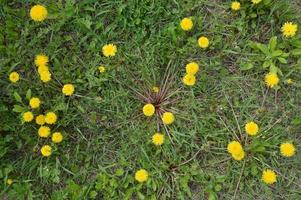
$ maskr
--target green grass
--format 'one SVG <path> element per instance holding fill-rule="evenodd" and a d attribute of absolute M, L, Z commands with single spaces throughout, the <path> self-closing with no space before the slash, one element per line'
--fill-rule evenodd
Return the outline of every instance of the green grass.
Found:
<path fill-rule="evenodd" d="M 301 157 L 300 153 L 301 109 L 301 57 L 290 55 L 286 64 L 278 64 L 284 75 L 280 77 L 279 89 L 267 89 L 263 79 L 268 70 L 262 68 L 264 54 L 249 47 L 250 41 L 268 44 L 271 37 L 277 36 L 279 45 L 284 52 L 291 52 L 301 40 L 300 30 L 294 40 L 283 38 L 280 31 L 283 23 L 291 20 L 301 26 L 300 3 L 283 0 L 272 0 L 270 4 L 256 8 L 247 0 L 243 0 L 241 12 L 235 13 L 229 9 L 231 1 L 214 0 L 170 1 L 133 0 L 125 1 L 119 0 L 99 1 L 93 0 L 41 1 L 47 8 L 49 15 L 45 21 L 38 23 L 30 19 L 29 10 L 37 1 L 0 0 L 0 134 L 0 199 L 7 199 L 165 199 L 285 199 L 296 200 L 301 198 Z M 51 143 L 50 139 L 42 139 L 37 136 L 38 126 L 34 123 L 21 123 L 21 113 L 13 112 L 14 105 L 29 105 L 26 96 L 29 90 L 43 101 L 40 109 L 35 114 L 51 110 L 56 112 L 59 118 L 52 131 L 61 131 L 64 136 L 63 142 L 53 146 L 53 154 L 48 158 L 42 157 L 39 150 L 42 145 Z M 136 94 L 146 95 L 153 86 L 163 87 L 166 76 L 169 87 L 167 105 L 164 109 L 172 111 L 176 118 L 175 123 L 167 127 L 163 126 L 159 118 L 143 116 L 142 109 L 144 103 Z M 35 54 L 44 53 L 50 58 L 49 66 L 53 79 L 47 84 L 40 81 L 34 62 Z M 185 73 L 185 64 L 195 60 L 200 66 L 195 87 L 183 86 L 182 79 Z M 227 144 L 237 138 L 241 141 L 247 154 L 243 161 L 234 161 L 227 151 Z M 292 158 L 281 157 L 278 146 L 284 141 L 293 141 L 298 153 Z M 262 169 L 270 168 L 277 171 L 277 182 L 270 187 L 261 181 Z M 247 137 L 243 127 L 250 119 L 260 124 L 260 134 L 254 138 Z M 118 46 L 118 54 L 112 58 L 105 58 L 101 52 L 102 46 L 112 42 Z M 134 173 L 142 167 L 151 174 L 147 183 L 139 184 L 134 178 Z M 160 147 L 153 146 L 150 138 L 157 130 L 165 134 L 165 143 Z M 180 20 L 188 16 L 192 17 L 195 26 L 188 32 L 182 31 L 179 26 Z M 61 92 L 62 85 L 70 82 L 75 85 L 75 95 L 65 98 Z M 205 50 L 199 49 L 196 39 L 202 34 L 210 38 L 210 47 Z M 9 83 L 8 76 L 11 71 L 19 71 L 21 78 L 17 84 Z M 106 65 L 106 73 L 100 74 L 97 69 L 99 65 Z M 14 93 L 18 93 L 22 99 L 22 103 L 16 100 Z M 9 177 L 15 182 L 9 186 L 5 183 Z M 253 65 L 252 69 L 244 70 L 247 62 Z M 292 85 L 285 84 L 288 78 L 295 80 Z"/>

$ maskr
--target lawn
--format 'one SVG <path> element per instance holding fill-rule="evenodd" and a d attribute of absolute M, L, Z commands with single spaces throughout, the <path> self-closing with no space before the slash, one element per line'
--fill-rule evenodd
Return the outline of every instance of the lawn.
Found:
<path fill-rule="evenodd" d="M 0 199 L 18 199 L 60 200 L 103 199 L 107 200 L 134 199 L 167 200 L 171 199 L 214 200 L 222 199 L 253 200 L 273 199 L 301 200 L 301 13 L 300 0 L 237 0 L 241 3 L 228 0 L 80 0 L 53 1 L 13 0 L 0 0 Z"/>

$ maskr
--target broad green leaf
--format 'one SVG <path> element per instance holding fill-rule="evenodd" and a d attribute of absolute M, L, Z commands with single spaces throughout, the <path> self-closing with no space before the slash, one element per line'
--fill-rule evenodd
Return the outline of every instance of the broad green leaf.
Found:
<path fill-rule="evenodd" d="M 272 52 L 272 57 L 277 57 L 283 54 L 283 51 L 281 50 L 276 50 Z"/>
<path fill-rule="evenodd" d="M 299 48 L 301 48 L 301 40 L 293 40 L 291 43 L 294 47 Z"/>
<path fill-rule="evenodd" d="M 269 60 L 265 61 L 263 64 L 263 68 L 266 68 L 270 66 L 271 65 L 271 61 Z"/>
<path fill-rule="evenodd" d="M 277 43 L 277 36 L 275 36 L 271 38 L 269 42 L 269 48 L 271 51 L 275 50 Z"/>
<path fill-rule="evenodd" d="M 278 72 L 278 68 L 273 64 L 271 64 L 270 67 L 270 72 L 273 73 L 277 73 Z"/>
<path fill-rule="evenodd" d="M 295 49 L 291 51 L 292 55 L 295 56 L 301 56 L 301 49 Z"/>
<path fill-rule="evenodd" d="M 247 70 L 251 69 L 255 66 L 251 63 L 241 63 L 240 65 L 240 69 L 244 71 Z"/>
<path fill-rule="evenodd" d="M 14 105 L 13 112 L 21 113 L 27 111 L 27 108 L 23 107 L 19 105 Z"/>
<path fill-rule="evenodd" d="M 269 50 L 267 46 L 263 44 L 257 43 L 257 48 L 266 55 L 269 56 L 270 56 L 270 54 Z"/>
<path fill-rule="evenodd" d="M 285 58 L 281 57 L 278 58 L 278 59 L 280 63 L 285 64 L 287 64 L 287 60 Z"/>
<path fill-rule="evenodd" d="M 15 94 L 13 94 L 16 101 L 20 103 L 22 103 L 22 99 L 20 95 L 16 92 L 13 93 Z"/>
<path fill-rule="evenodd" d="M 26 99 L 30 100 L 29 99 L 31 98 L 31 93 L 32 95 L 31 90 L 32 89 L 28 89 L 26 95 Z"/>

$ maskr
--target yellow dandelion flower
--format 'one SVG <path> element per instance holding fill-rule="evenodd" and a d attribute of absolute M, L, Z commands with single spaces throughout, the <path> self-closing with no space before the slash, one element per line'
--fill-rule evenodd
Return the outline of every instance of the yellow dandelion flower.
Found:
<path fill-rule="evenodd" d="M 33 120 L 34 116 L 32 112 L 28 111 L 29 112 L 25 112 L 23 115 L 23 120 L 26 122 L 31 122 Z"/>
<path fill-rule="evenodd" d="M 237 154 L 241 152 L 242 151 L 243 151 L 242 145 L 238 142 L 237 141 L 233 141 L 229 143 L 227 147 L 228 152 L 232 154 Z"/>
<path fill-rule="evenodd" d="M 258 126 L 255 122 L 251 121 L 252 122 L 248 122 L 245 126 L 245 130 L 248 135 L 255 136 L 258 132 L 259 131 L 259 127 Z"/>
<path fill-rule="evenodd" d="M 153 144 L 156 144 L 154 145 L 159 146 L 163 144 L 164 142 L 164 135 L 160 133 L 156 133 L 152 136 L 152 140 Z"/>
<path fill-rule="evenodd" d="M 41 126 L 38 130 L 38 135 L 43 138 L 47 138 L 50 134 L 50 130 L 51 131 L 49 127 L 45 126 Z"/>
<path fill-rule="evenodd" d="M 15 82 L 19 81 L 20 77 L 18 73 L 17 72 L 13 72 L 9 74 L 9 80 L 13 83 L 17 83 Z"/>
<path fill-rule="evenodd" d="M 266 73 L 265 79 L 266 85 L 271 88 L 272 88 L 277 85 L 278 85 L 279 81 L 279 79 L 276 73 L 268 73 L 267 75 Z"/>
<path fill-rule="evenodd" d="M 163 112 L 162 119 L 163 123 L 167 125 L 169 125 L 173 123 L 175 119 L 174 115 L 172 114 L 174 113 L 169 112 L 165 112 L 164 114 Z"/>
<path fill-rule="evenodd" d="M 240 161 L 245 157 L 245 153 L 243 150 L 235 154 L 231 154 L 234 159 L 238 161 Z"/>
<path fill-rule="evenodd" d="M 8 185 L 12 185 L 13 181 L 12 179 L 7 179 L 6 184 Z"/>
<path fill-rule="evenodd" d="M 207 48 L 209 45 L 209 39 L 206 37 L 203 36 L 198 39 L 198 43 L 201 48 Z"/>
<path fill-rule="evenodd" d="M 154 93 L 158 93 L 160 90 L 160 88 L 156 86 L 155 85 L 152 89 L 152 90 Z"/>
<path fill-rule="evenodd" d="M 56 132 L 52 134 L 52 142 L 56 143 L 60 143 L 63 139 L 63 137 L 61 133 L 60 132 Z"/>
<path fill-rule="evenodd" d="M 38 72 L 40 75 L 40 77 L 42 73 L 46 71 L 46 73 L 50 73 L 49 70 L 48 66 L 44 65 L 42 65 L 38 67 Z"/>
<path fill-rule="evenodd" d="M 117 51 L 117 46 L 113 44 L 107 44 L 103 46 L 102 51 L 104 56 L 107 57 L 112 57 L 116 55 Z"/>
<path fill-rule="evenodd" d="M 231 9 L 235 11 L 239 10 L 241 6 L 240 2 L 234 1 L 233 3 L 232 1 L 231 8 Z"/>
<path fill-rule="evenodd" d="M 190 74 L 186 74 L 183 78 L 182 81 L 185 85 L 190 86 L 191 86 L 195 85 L 196 81 L 196 79 L 194 75 Z"/>
<path fill-rule="evenodd" d="M 282 156 L 287 157 L 291 157 L 295 155 L 295 148 L 293 144 L 291 143 L 285 142 L 287 143 L 282 143 L 280 146 L 280 152 Z"/>
<path fill-rule="evenodd" d="M 36 122 L 36 124 L 40 125 L 44 125 L 45 123 L 45 116 L 43 115 L 38 115 L 35 120 Z"/>
<path fill-rule="evenodd" d="M 40 103 L 40 99 L 36 97 L 32 97 L 34 98 L 31 98 L 29 103 L 31 108 L 33 108 L 34 109 L 39 107 L 41 102 Z"/>
<path fill-rule="evenodd" d="M 41 5 L 36 5 L 32 7 L 30 11 L 30 17 L 35 21 L 42 21 L 46 19 L 48 14 L 46 7 L 45 7 Z"/>
<path fill-rule="evenodd" d="M 43 71 L 41 71 L 40 75 L 40 79 L 45 83 L 50 81 L 51 79 L 51 73 L 47 70 Z"/>
<path fill-rule="evenodd" d="M 48 124 L 55 124 L 55 123 L 57 120 L 57 115 L 53 112 L 48 112 L 47 114 L 46 112 L 45 118 L 45 122 Z"/>
<path fill-rule="evenodd" d="M 103 66 L 99 66 L 98 69 L 100 73 L 104 73 L 105 71 L 105 67 Z"/>
<path fill-rule="evenodd" d="M 262 174 L 262 180 L 267 184 L 272 184 L 276 182 L 277 176 L 275 172 L 269 169 L 265 170 L 264 170 Z"/>
<path fill-rule="evenodd" d="M 192 29 L 193 25 L 192 19 L 190 18 L 183 18 L 181 21 L 180 25 L 181 27 L 184 31 L 188 31 Z"/>
<path fill-rule="evenodd" d="M 251 0 L 253 4 L 258 4 L 263 0 Z"/>
<path fill-rule="evenodd" d="M 296 34 L 298 29 L 298 25 L 291 22 L 287 22 L 282 26 L 281 30 L 284 37 L 294 37 Z"/>
<path fill-rule="evenodd" d="M 37 56 L 36 54 L 35 60 L 35 62 L 34 60 L 36 66 L 38 67 L 43 66 L 47 66 L 47 65 L 49 61 L 48 57 L 46 55 L 42 54 L 38 54 Z"/>
<path fill-rule="evenodd" d="M 135 179 L 140 183 L 142 183 L 148 180 L 148 176 L 149 176 L 148 172 L 144 169 L 142 169 L 138 170 L 135 174 Z"/>
<path fill-rule="evenodd" d="M 149 117 L 153 115 L 155 112 L 155 108 L 153 104 L 147 104 L 143 106 L 143 111 L 144 115 Z"/>
<path fill-rule="evenodd" d="M 65 84 L 62 89 L 63 94 L 67 96 L 71 96 L 74 92 L 74 86 L 71 84 Z"/>
<path fill-rule="evenodd" d="M 42 146 L 41 150 L 40 150 L 42 155 L 46 157 L 50 156 L 52 152 L 52 150 L 51 146 L 47 145 L 43 145 L 45 146 Z"/>
<path fill-rule="evenodd" d="M 199 70 L 199 65 L 195 62 L 191 62 L 192 63 L 188 63 L 186 66 L 186 73 L 191 75 L 195 75 Z"/>

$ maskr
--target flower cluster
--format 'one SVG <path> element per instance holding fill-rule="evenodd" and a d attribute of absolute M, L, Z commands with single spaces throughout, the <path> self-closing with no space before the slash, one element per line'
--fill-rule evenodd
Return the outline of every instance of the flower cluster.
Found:
<path fill-rule="evenodd" d="M 35 60 L 34 62 L 38 69 L 38 73 L 42 82 L 46 83 L 50 81 L 51 79 L 51 74 L 49 70 L 48 63 L 49 61 L 48 56 L 47 56 L 43 54 L 38 54 L 37 56 L 36 54 Z"/>
<path fill-rule="evenodd" d="M 230 154 L 231 154 L 234 159 L 239 161 L 241 160 L 245 157 L 245 153 L 242 146 L 239 142 L 235 141 L 233 141 L 229 143 L 227 149 Z"/>
<path fill-rule="evenodd" d="M 199 70 L 199 65 L 195 62 L 191 62 L 186 65 L 186 73 L 183 78 L 182 80 L 184 84 L 188 86 L 192 86 L 195 85 L 196 81 L 196 77 L 195 76 L 196 74 Z"/>
<path fill-rule="evenodd" d="M 48 138 L 51 134 L 51 130 L 49 126 L 55 124 L 57 121 L 57 116 L 54 112 L 50 111 L 44 114 L 37 114 L 36 118 L 33 113 L 32 111 L 27 111 L 22 114 L 22 118 L 24 122 L 28 123 L 34 120 L 34 116 L 36 124 L 40 126 L 38 130 L 38 136 L 42 138 Z M 32 97 L 29 101 L 29 107 L 32 109 L 38 109 L 40 106 L 41 102 L 39 98 L 37 97 Z M 50 156 L 52 152 L 52 149 L 50 145 L 43 145 L 40 151 L 42 155 L 46 157 Z M 52 134 L 52 138 L 51 138 L 53 143 L 60 143 L 63 139 L 63 135 L 59 132 L 55 132 Z M 47 124 L 49 125 L 44 125 Z"/>
<path fill-rule="evenodd" d="M 245 152 L 240 142 L 236 141 L 232 141 L 228 144 L 227 149 L 227 151 L 232 155 L 233 159 L 239 161 L 243 160 L 245 156 Z M 284 157 L 290 157 L 294 156 L 296 151 L 295 147 L 292 143 L 288 142 L 287 142 L 280 144 L 280 154 Z M 262 180 L 267 184 L 272 184 L 276 182 L 277 175 L 276 174 L 273 170 L 269 169 L 262 171 Z M 252 136 L 256 136 L 260 130 L 258 125 L 255 122 L 251 121 L 245 124 L 245 130 L 248 135 Z"/>

